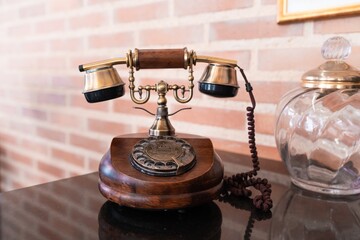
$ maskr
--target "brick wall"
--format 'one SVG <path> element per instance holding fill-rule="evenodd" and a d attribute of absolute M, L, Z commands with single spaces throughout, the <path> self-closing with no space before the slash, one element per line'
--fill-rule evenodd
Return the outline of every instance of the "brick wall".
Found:
<path fill-rule="evenodd" d="M 258 148 L 261 156 L 279 159 L 273 135 L 276 105 L 283 94 L 296 87 L 303 72 L 322 63 L 319 47 L 330 36 L 343 35 L 353 44 L 353 53 L 349 60 L 350 64 L 360 66 L 360 16 L 355 16 L 282 25 L 276 25 L 276 14 L 277 8 L 275 0 L 191 0 L 140 0 L 136 1 L 64 0 L 0 0 L 0 162 L 1 190 L 9 190 L 97 170 L 99 160 L 108 147 L 111 140 L 115 135 L 144 131 L 152 124 L 153 118 L 132 108 L 133 104 L 128 96 L 104 103 L 88 104 L 82 95 L 83 75 L 76 70 L 79 64 L 111 57 L 123 56 L 131 48 L 178 48 L 187 47 L 202 55 L 210 55 L 236 59 L 245 70 L 253 85 L 258 103 L 256 112 Z M 212 138 L 216 148 L 241 153 L 248 153 L 244 110 L 249 103 L 246 92 L 242 89 L 235 99 L 216 99 L 202 95 L 196 90 L 194 98 L 189 104 L 193 109 L 170 118 L 177 131 L 199 134 Z M 135 73 L 137 84 L 163 79 L 169 82 L 181 82 L 186 84 L 187 72 L 182 70 L 143 70 Z M 182 107 L 169 96 L 170 113 Z M 154 95 L 145 107 L 155 111 L 156 98 Z M 196 78 L 200 77 L 205 65 L 198 64 L 195 69 Z M 118 67 L 119 73 L 127 83 L 127 70 L 123 67 Z"/>

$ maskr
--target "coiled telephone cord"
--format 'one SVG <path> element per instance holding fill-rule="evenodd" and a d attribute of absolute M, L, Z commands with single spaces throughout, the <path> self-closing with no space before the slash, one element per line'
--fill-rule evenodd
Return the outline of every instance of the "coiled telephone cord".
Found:
<path fill-rule="evenodd" d="M 255 177 L 260 169 L 260 165 L 255 140 L 255 125 L 254 112 L 256 105 L 255 97 L 252 92 L 253 89 L 251 85 L 248 81 L 244 72 L 239 66 L 238 67 L 245 81 L 245 86 L 251 100 L 252 106 L 247 107 L 247 118 L 248 132 L 249 146 L 251 157 L 253 169 L 247 172 L 235 174 L 229 177 L 227 176 L 224 177 L 224 194 L 230 194 L 236 196 L 251 197 L 252 191 L 247 188 L 251 186 L 260 192 L 260 195 L 255 196 L 252 201 L 255 207 L 263 211 L 268 211 L 272 208 L 273 204 L 271 197 L 271 186 L 266 178 L 255 178 Z"/>

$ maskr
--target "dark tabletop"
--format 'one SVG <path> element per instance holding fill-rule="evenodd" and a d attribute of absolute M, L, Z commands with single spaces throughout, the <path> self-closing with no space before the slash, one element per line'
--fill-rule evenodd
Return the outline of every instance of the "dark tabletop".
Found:
<path fill-rule="evenodd" d="M 333 198 L 301 190 L 288 184 L 284 175 L 280 183 L 272 182 L 274 208 L 269 212 L 265 213 L 255 210 L 250 199 L 236 199 L 229 197 L 197 207 L 173 211 L 159 211 L 141 210 L 122 207 L 108 201 L 99 193 L 97 185 L 98 172 L 85 175 L 71 178 L 0 194 L 1 214 L 0 223 L 1 227 L 0 232 L 1 239 L 52 239 L 174 239 L 288 239 L 360 239 L 360 196 L 355 196 L 338 198 Z"/>

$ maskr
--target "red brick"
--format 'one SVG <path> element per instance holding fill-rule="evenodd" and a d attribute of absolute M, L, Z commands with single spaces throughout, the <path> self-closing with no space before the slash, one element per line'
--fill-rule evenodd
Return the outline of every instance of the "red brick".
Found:
<path fill-rule="evenodd" d="M 99 166 L 100 162 L 100 159 L 96 159 L 90 158 L 89 161 L 89 169 L 92 171 L 98 171 Z"/>
<path fill-rule="evenodd" d="M 196 14 L 202 13 L 213 12 L 219 12 L 229 10 L 245 8 L 250 7 L 253 5 L 253 0 L 246 0 L 242 1 L 234 0 L 229 0 L 225 1 L 219 0 L 195 0 L 191 1 L 191 7 L 189 6 L 189 2 L 181 0 L 176 0 L 174 3 L 174 11 L 176 16 L 180 16 Z"/>
<path fill-rule="evenodd" d="M 70 137 L 70 144 L 83 148 L 87 150 L 96 152 L 101 153 L 103 153 L 108 149 L 109 145 L 109 144 L 99 140 L 92 138 L 75 134 L 71 134 Z"/>
<path fill-rule="evenodd" d="M 213 138 L 211 139 L 212 141 L 215 149 L 217 149 L 232 152 L 242 154 L 248 154 L 249 150 L 248 149 L 248 145 L 244 143 L 241 143 L 236 141 L 220 139 Z"/>
<path fill-rule="evenodd" d="M 6 133 L 0 132 L 0 143 L 4 143 L 16 145 L 18 141 L 18 137 L 11 135 Z"/>
<path fill-rule="evenodd" d="M 6 104 L 4 104 L 0 103 L 0 112 L 9 114 L 13 115 L 18 113 L 18 108 L 17 106 L 13 106 Z"/>
<path fill-rule="evenodd" d="M 34 135 L 36 135 L 36 127 L 35 125 L 31 123 L 27 123 L 21 122 L 12 121 L 8 124 L 10 124 L 10 128 L 14 131 L 18 133 L 16 134 L 21 134 L 25 133 L 29 136 Z"/>
<path fill-rule="evenodd" d="M 33 159 L 27 156 L 17 152 L 13 151 L 7 151 L 7 154 L 9 158 L 16 162 L 24 164 L 28 166 L 32 166 L 33 160 Z"/>
<path fill-rule="evenodd" d="M 15 37 L 28 36 L 32 34 L 33 33 L 33 29 L 31 25 L 27 23 L 19 23 L 21 24 L 10 26 L 8 29 L 8 35 L 11 36 Z"/>
<path fill-rule="evenodd" d="M 19 84 L 20 84 L 29 88 L 34 87 L 40 87 L 42 88 L 47 87 L 51 87 L 49 77 L 42 74 L 37 73 L 35 74 L 31 74 L 24 76 L 22 80 L 19 80 Z M 27 94 L 28 95 L 32 96 L 33 99 L 37 98 L 33 95 L 35 94 Z M 25 89 L 24 88 L 24 93 L 28 93 L 30 92 Z M 18 95 L 27 95 L 25 94 L 21 94 L 21 93 Z"/>
<path fill-rule="evenodd" d="M 37 109 L 30 108 L 24 107 L 22 109 L 22 114 L 23 116 L 33 118 L 39 120 L 46 120 L 47 118 L 47 113 L 44 111 Z"/>
<path fill-rule="evenodd" d="M 50 112 L 49 115 L 49 122 L 59 125 L 64 126 L 70 128 L 77 128 L 81 127 L 83 123 L 82 118 L 75 114 L 71 114 L 56 112 Z"/>
<path fill-rule="evenodd" d="M 50 40 L 49 42 L 50 46 L 50 50 L 58 52 L 61 51 L 69 51 L 69 52 L 82 50 L 84 45 L 83 40 L 83 39 L 79 37 L 77 38 L 67 38 Z"/>
<path fill-rule="evenodd" d="M 82 15 L 74 17 L 69 19 L 69 25 L 71 29 L 90 28 L 98 27 L 106 25 L 108 22 L 107 16 L 106 12 L 97 12 L 93 13 L 89 13 L 85 15 Z"/>
<path fill-rule="evenodd" d="M 62 94 L 50 93 L 37 93 L 38 101 L 40 104 L 44 104 L 61 105 L 66 105 L 66 96 Z"/>
<path fill-rule="evenodd" d="M 229 128 L 243 129 L 246 116 L 244 112 L 240 111 L 233 111 L 221 109 L 200 107 L 195 106 L 190 110 L 183 111 L 172 117 L 178 121 L 185 121 L 197 124 L 216 126 L 220 127 Z M 178 106 L 179 109 L 184 106 Z"/>
<path fill-rule="evenodd" d="M 64 0 L 60 1 L 49 1 L 49 10 L 53 12 L 63 12 L 67 11 L 74 10 L 83 6 L 83 1 L 81 0 Z"/>
<path fill-rule="evenodd" d="M 10 96 L 11 95 L 7 96 L 8 95 L 6 90 L 5 92 L 5 87 L 4 89 L 0 89 L 0 94 L 2 97 L 3 98 L 9 98 Z"/>
<path fill-rule="evenodd" d="M 40 22 L 36 23 L 35 27 L 35 31 L 38 33 L 47 33 L 60 31 L 64 31 L 65 29 L 65 23 L 63 19 L 50 19 L 52 20 L 47 19 Z"/>
<path fill-rule="evenodd" d="M 0 118 L 0 128 L 5 129 L 7 129 L 8 128 L 10 123 L 9 122 L 9 121 L 3 118 Z"/>
<path fill-rule="evenodd" d="M 55 70 L 62 69 L 66 69 L 66 58 L 62 57 L 54 56 L 50 57 L 48 56 L 44 57 L 46 56 L 42 57 L 38 57 L 36 62 L 38 67 L 43 68 L 49 70 Z"/>
<path fill-rule="evenodd" d="M 133 7 L 122 7 L 118 9 L 115 10 L 115 18 L 116 22 L 122 23 L 126 22 L 143 21 L 165 18 L 169 16 L 168 5 L 168 1 L 161 1 L 159 2 L 158 2 L 147 4 L 138 5 Z"/>
<path fill-rule="evenodd" d="M 84 84 L 84 82 L 81 75 L 80 76 L 80 72 L 78 76 L 70 76 L 56 75 L 51 78 L 51 82 L 52 86 L 57 88 L 57 89 L 61 88 L 72 89 L 78 90 L 80 92 L 82 91 Z M 76 65 L 74 65 L 74 68 L 76 68 Z"/>
<path fill-rule="evenodd" d="M 67 175 L 67 177 L 71 177 L 69 178 L 73 177 L 78 176 L 83 174 L 83 171 L 81 170 L 74 170 L 76 169 L 69 171 Z"/>
<path fill-rule="evenodd" d="M 11 49 L 11 48 L 10 44 L 6 43 L 2 43 L 4 42 L 0 43 L 0 53 L 4 53 L 5 54 L 9 53 L 9 49 Z"/>
<path fill-rule="evenodd" d="M 81 93 L 80 93 L 76 95 L 72 95 L 71 98 L 70 103 L 71 101 L 71 106 L 76 107 L 92 110 L 101 111 L 108 111 L 109 107 L 109 103 L 108 101 L 95 103 L 88 103 L 85 98 Z"/>
<path fill-rule="evenodd" d="M 11 81 L 3 81 L 4 86 L 15 86 L 12 84 L 21 84 L 24 80 L 22 76 L 17 72 L 7 72 L 3 71 L 1 76 L 5 79 L 11 79 Z M 4 88 L 3 88 L 4 90 L 6 89 Z M 11 96 L 10 94 L 9 96 Z"/>
<path fill-rule="evenodd" d="M 29 91 L 25 89 L 21 88 L 12 90 L 8 90 L 8 93 L 13 96 L 16 96 L 16 99 L 18 103 L 22 102 L 23 103 L 36 103 L 36 94 L 29 94 Z"/>
<path fill-rule="evenodd" d="M 256 133 L 260 133 L 265 134 L 272 135 L 274 134 L 274 130 L 276 119 L 275 114 L 262 114 L 257 113 L 256 115 L 255 113 L 255 123 Z"/>
<path fill-rule="evenodd" d="M 48 149 L 48 145 L 43 144 L 38 142 L 36 142 L 26 139 L 22 139 L 21 142 L 21 146 L 25 149 L 29 150 L 30 151 L 39 153 L 43 155 L 47 155 Z"/>
<path fill-rule="evenodd" d="M 12 9 L 0 8 L 0 25 L 5 23 L 13 21 L 18 18 L 18 9 L 14 8 Z"/>
<path fill-rule="evenodd" d="M 66 134 L 63 132 L 47 128 L 43 127 L 38 127 L 37 130 L 37 134 L 41 137 L 51 140 L 59 142 L 65 142 Z"/>
<path fill-rule="evenodd" d="M 19 165 L 14 165 L 15 161 L 8 159 L 11 161 L 6 161 L 2 159 L 1 160 L 1 165 L 2 171 L 13 174 L 13 175 L 17 175 L 21 174 L 21 169 L 17 166 Z M 2 179 L 6 178 L 6 176 L 1 176 L 0 179 Z"/>
<path fill-rule="evenodd" d="M 141 30 L 139 33 L 140 45 L 144 46 L 149 45 L 162 45 L 177 44 L 181 44 L 185 45 L 185 44 L 202 42 L 204 39 L 204 26 L 200 25 L 193 25 L 189 26 L 185 26 L 162 28 L 151 29 Z"/>
<path fill-rule="evenodd" d="M 42 52 L 46 51 L 47 47 L 48 46 L 47 41 L 36 40 L 33 41 L 23 42 L 21 45 L 20 50 L 23 52 L 28 52 L 26 53 L 33 52 Z"/>
<path fill-rule="evenodd" d="M 227 168 L 228 163 L 232 164 L 236 164 L 240 165 L 240 169 L 238 166 L 238 172 L 241 172 L 241 168 L 242 166 L 246 166 L 252 168 L 252 163 L 250 155 L 235 154 L 231 152 L 225 151 L 218 151 L 218 152 L 224 163 L 225 167 L 225 173 L 234 173 L 234 170 L 231 170 Z M 261 175 L 263 170 L 270 171 L 274 173 L 285 175 L 283 176 L 288 175 L 288 172 L 285 165 L 278 159 L 272 159 L 268 157 L 259 157 L 260 167 L 260 173 Z"/>
<path fill-rule="evenodd" d="M 21 7 L 19 10 L 19 16 L 22 18 L 29 18 L 37 16 L 44 15 L 45 13 L 45 4 L 43 3 L 39 3 L 39 4 L 24 6 L 26 7 Z"/>
<path fill-rule="evenodd" d="M 280 82 L 276 81 L 272 82 L 260 81 L 250 81 L 253 88 L 253 92 L 256 100 L 259 103 L 272 103 L 277 104 L 284 95 L 288 92 L 296 88 L 300 87 L 301 82 L 300 79 L 298 81 L 290 82 Z M 250 102 L 249 96 L 247 92 L 245 92 L 244 85 L 239 79 L 240 90 L 238 94 L 234 99 L 236 100 Z"/>
<path fill-rule="evenodd" d="M 234 141 L 229 140 L 217 139 L 211 139 L 214 145 L 214 148 L 217 149 L 232 152 L 241 154 L 250 155 L 250 151 L 247 143 L 242 143 Z M 277 150 L 276 147 L 271 147 L 258 144 L 257 145 L 258 157 L 268 158 L 281 161 Z"/>
<path fill-rule="evenodd" d="M 219 40 L 233 40 L 244 39 L 267 38 L 275 37 L 296 36 L 302 36 L 304 23 L 296 23 L 288 25 L 279 25 L 275 24 L 276 20 L 275 17 L 258 17 L 256 18 L 252 18 L 241 20 L 233 20 L 225 22 L 213 23 L 210 24 L 210 40 L 214 41 Z"/>
<path fill-rule="evenodd" d="M 90 36 L 89 37 L 89 44 L 90 48 L 110 48 L 114 47 L 115 48 L 124 47 L 128 47 L 135 41 L 134 38 L 134 34 L 131 32 L 120 32 L 122 33 L 101 34 L 101 35 L 97 34 Z"/>
<path fill-rule="evenodd" d="M 84 167 L 85 165 L 85 160 L 83 156 L 73 153 L 61 149 L 55 148 L 54 147 L 51 151 L 51 153 L 52 157 L 63 160 L 64 161 L 75 166 L 80 167 Z"/>
<path fill-rule="evenodd" d="M 354 16 L 356 15 L 349 17 L 347 17 L 337 18 L 314 21 L 314 33 L 319 34 L 330 34 L 349 33 L 353 33 L 360 32 L 360 28 L 359 26 L 360 20 L 360 16 Z"/>
<path fill-rule="evenodd" d="M 50 164 L 42 162 L 38 162 L 38 168 L 39 170 L 51 175 L 55 176 L 60 178 L 65 176 L 65 171 L 59 167 L 55 166 L 52 164 Z"/>
<path fill-rule="evenodd" d="M 20 182 L 15 180 L 15 182 L 14 180 L 12 184 L 13 188 L 14 189 L 18 189 L 23 188 L 26 186 L 24 184 Z"/>
<path fill-rule="evenodd" d="M 45 183 L 50 181 L 54 181 L 54 177 L 48 178 L 50 177 L 46 176 L 41 175 L 41 176 L 37 173 L 35 173 L 33 168 L 29 169 L 27 169 L 22 172 L 23 176 L 24 174 L 24 179 L 28 179 L 23 182 L 22 183 L 23 186 L 21 187 L 25 187 L 28 186 L 32 184 L 40 184 Z M 29 179 L 31 179 L 31 184 L 29 184 Z"/>
<path fill-rule="evenodd" d="M 15 69 L 21 69 L 22 71 L 27 70 L 36 69 L 39 67 L 36 60 L 35 62 L 33 58 L 17 55 L 9 55 L 8 60 L 6 66 L 10 69 L 14 68 Z"/>
<path fill-rule="evenodd" d="M 95 119 L 88 119 L 88 129 L 91 131 L 99 132 L 114 135 L 118 135 L 127 131 L 128 127 L 128 126 L 118 123 L 114 122 L 101 120 Z"/>
<path fill-rule="evenodd" d="M 289 70 L 293 71 L 296 70 L 307 71 L 317 67 L 324 62 L 321 55 L 320 48 L 290 48 L 286 49 L 273 49 L 259 50 L 258 55 L 258 70 L 270 71 Z"/>
<path fill-rule="evenodd" d="M 152 125 L 149 125 L 149 127 L 145 127 L 139 126 L 137 127 L 137 131 L 136 132 L 140 133 L 144 133 L 148 134 L 150 126 Z M 177 132 L 177 131 L 175 128 L 176 132 Z M 182 132 L 181 130 L 180 132 Z"/>

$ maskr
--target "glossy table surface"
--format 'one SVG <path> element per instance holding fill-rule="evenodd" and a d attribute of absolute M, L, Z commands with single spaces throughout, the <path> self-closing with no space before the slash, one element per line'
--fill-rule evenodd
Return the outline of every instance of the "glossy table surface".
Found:
<path fill-rule="evenodd" d="M 154 211 L 133 209 L 119 206 L 108 201 L 99 193 L 97 185 L 98 173 L 89 174 L 8 192 L 0 194 L 1 214 L 0 223 L 1 227 L 0 231 L 1 239 L 110 239 L 249 239 L 360 239 L 360 196 L 342 197 L 330 197 L 304 191 L 289 184 L 289 178 L 285 175 L 281 175 L 281 180 L 273 181 L 272 185 L 274 208 L 269 213 L 263 213 L 253 209 L 250 199 L 237 199 L 227 198 L 197 207 L 173 211 Z M 272 175 L 272 171 L 264 170 L 264 177 Z"/>

